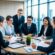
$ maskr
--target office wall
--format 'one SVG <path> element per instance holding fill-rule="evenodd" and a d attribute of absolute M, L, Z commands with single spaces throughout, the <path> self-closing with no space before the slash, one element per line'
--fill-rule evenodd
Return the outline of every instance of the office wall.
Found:
<path fill-rule="evenodd" d="M 12 16 L 16 14 L 17 13 L 17 9 L 21 8 L 24 9 L 24 3 L 23 2 L 13 1 L 0 1 L 0 15 L 4 16 L 5 18 L 7 15 L 11 15 Z"/>

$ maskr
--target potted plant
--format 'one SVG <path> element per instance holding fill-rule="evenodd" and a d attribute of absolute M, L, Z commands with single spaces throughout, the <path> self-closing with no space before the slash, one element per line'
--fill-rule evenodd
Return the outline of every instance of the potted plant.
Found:
<path fill-rule="evenodd" d="M 29 45 L 31 44 L 31 36 L 27 36 L 26 40 L 26 44 Z"/>

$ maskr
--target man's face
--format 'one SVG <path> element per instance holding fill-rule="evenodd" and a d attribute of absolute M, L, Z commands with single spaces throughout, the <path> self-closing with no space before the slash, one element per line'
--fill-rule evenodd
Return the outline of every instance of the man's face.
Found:
<path fill-rule="evenodd" d="M 23 15 L 22 14 L 22 11 L 18 11 L 17 14 L 19 16 Z"/>
<path fill-rule="evenodd" d="M 12 18 L 8 20 L 10 21 L 7 21 L 8 24 L 12 24 L 13 23 L 13 19 Z"/>
<path fill-rule="evenodd" d="M 27 18 L 27 23 L 30 24 L 32 23 L 32 19 L 31 18 Z"/>

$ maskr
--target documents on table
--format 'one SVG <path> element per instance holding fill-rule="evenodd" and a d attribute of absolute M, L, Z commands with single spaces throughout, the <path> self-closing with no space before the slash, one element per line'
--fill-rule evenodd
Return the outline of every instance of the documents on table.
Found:
<path fill-rule="evenodd" d="M 43 42 L 40 42 L 38 45 L 38 46 L 47 47 L 50 45 Z"/>
<path fill-rule="evenodd" d="M 19 39 L 21 38 L 19 37 L 11 37 L 11 39 L 9 41 L 10 44 L 14 43 Z"/>
<path fill-rule="evenodd" d="M 9 47 L 14 48 L 18 48 L 26 46 L 25 45 L 18 43 L 13 43 L 15 44 L 10 44 Z"/>
<path fill-rule="evenodd" d="M 35 49 L 34 49 L 30 46 L 28 46 L 26 47 L 23 48 L 27 51 L 25 52 L 34 52 L 39 50 Z"/>

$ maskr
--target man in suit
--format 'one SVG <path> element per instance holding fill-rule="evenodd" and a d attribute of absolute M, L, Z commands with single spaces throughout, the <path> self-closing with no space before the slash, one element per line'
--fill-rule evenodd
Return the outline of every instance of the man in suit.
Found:
<path fill-rule="evenodd" d="M 36 28 L 36 24 L 32 23 L 33 17 L 32 16 L 28 16 L 27 19 L 27 23 L 24 23 L 22 26 L 21 31 L 22 29 L 22 34 L 27 35 L 35 35 L 37 32 Z"/>
<path fill-rule="evenodd" d="M 4 48 L 7 47 L 9 45 L 9 42 L 6 42 L 3 40 L 3 35 L 2 35 L 2 32 L 0 31 L 0 55 L 1 55 L 1 47 L 3 47 Z M 2 23 L 3 25 L 4 17 L 0 16 L 0 23 Z M 1 25 L 1 24 L 0 24 Z"/>
<path fill-rule="evenodd" d="M 21 32 L 21 27 L 22 25 L 25 21 L 25 19 L 23 15 L 22 14 L 23 10 L 22 9 L 18 9 L 18 10 L 17 14 L 13 16 L 13 23 L 15 31 L 15 32 L 18 36 Z"/>
<path fill-rule="evenodd" d="M 38 50 L 49 53 L 54 51 L 55 49 L 55 17 L 53 17 L 53 35 L 52 33 L 53 42 L 49 45 L 51 46 L 47 47 L 37 46 L 34 44 L 33 45 L 34 48 L 38 48 L 36 49 Z"/>

